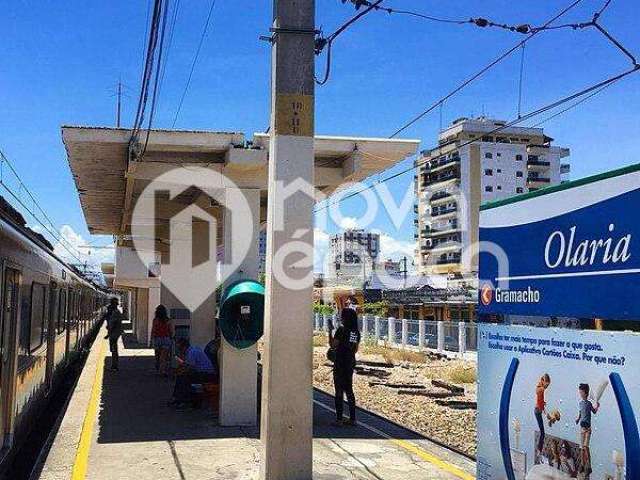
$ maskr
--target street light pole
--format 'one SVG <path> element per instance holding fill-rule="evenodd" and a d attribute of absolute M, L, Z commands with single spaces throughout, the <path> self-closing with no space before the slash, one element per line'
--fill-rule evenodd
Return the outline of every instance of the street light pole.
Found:
<path fill-rule="evenodd" d="M 285 251 L 283 247 L 297 245 L 312 253 L 313 245 L 313 208 L 315 201 L 307 192 L 297 189 L 290 191 L 291 183 L 313 185 L 314 152 L 314 54 L 315 0 L 273 0 L 271 108 L 268 191 L 266 279 L 265 340 L 263 363 L 261 438 L 263 448 L 261 475 L 262 480 L 304 480 L 312 478 L 312 321 L 313 258 L 303 263 L 298 255 L 279 255 L 276 265 L 276 253 Z M 294 288 L 285 281 L 285 277 L 297 279 Z"/>

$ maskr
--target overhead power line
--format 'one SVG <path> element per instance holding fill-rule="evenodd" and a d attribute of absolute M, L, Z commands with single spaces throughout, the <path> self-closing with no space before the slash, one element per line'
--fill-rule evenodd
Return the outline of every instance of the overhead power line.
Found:
<path fill-rule="evenodd" d="M 44 230 L 59 245 L 63 248 L 76 260 L 82 263 L 84 261 L 81 257 L 83 254 L 59 232 L 59 230 L 37 200 L 29 188 L 24 182 L 9 158 L 0 150 L 0 184 L 7 192 Z M 6 165 L 18 184 L 18 193 L 16 193 L 9 183 L 5 180 L 4 167 Z M 31 202 L 31 208 L 22 198 L 21 192 L 25 191 Z"/>
<path fill-rule="evenodd" d="M 426 109 L 412 118 L 391 134 L 389 138 L 394 138 L 420 120 L 444 102 L 455 95 L 483 75 L 533 38 L 542 30 L 536 30 L 519 42 L 501 54 L 494 60 L 457 86 L 455 88 L 432 104 Z M 542 25 L 549 26 L 579 4 L 583 0 L 574 0 L 571 4 L 560 11 Z"/>
<path fill-rule="evenodd" d="M 167 20 L 168 14 L 168 0 L 163 9 L 160 34 L 160 39 L 155 70 L 155 78 L 153 88 L 153 92 L 146 136 L 144 146 L 141 154 L 141 158 L 146 153 L 151 129 L 156 108 L 159 97 L 159 87 L 162 68 L 162 63 Z"/>
<path fill-rule="evenodd" d="M 395 131 L 389 138 L 395 137 L 413 125 L 440 105 L 445 101 L 460 91 L 510 55 L 519 48 L 523 47 L 530 40 L 540 32 L 551 28 L 553 23 L 562 16 L 577 5 L 582 0 L 576 0 L 547 22 L 541 27 L 534 30 L 525 38 L 517 44 L 506 51 L 485 67 L 459 85 L 443 97 L 436 101 L 425 110 L 414 117 Z M 603 27 L 598 22 L 600 16 L 610 4 L 612 0 L 607 0 L 604 4 L 602 8 L 595 12 L 591 20 L 580 24 L 580 28 L 592 27 L 599 31 L 604 37 L 630 59 L 634 67 L 639 64 L 633 54 L 618 41 Z M 564 27 L 560 25 L 556 27 Z"/>
<path fill-rule="evenodd" d="M 362 6 L 369 6 L 374 10 L 391 14 L 410 16 L 433 22 L 437 22 L 460 25 L 471 25 L 482 28 L 494 27 L 522 34 L 529 34 L 537 31 L 567 28 L 579 29 L 580 28 L 585 28 L 586 24 L 582 23 L 573 23 L 555 26 L 549 25 L 535 26 L 529 23 L 514 24 L 498 23 L 483 17 L 475 17 L 455 19 L 445 18 L 425 14 L 415 11 L 397 9 L 374 4 L 366 0 L 350 0 L 358 9 Z M 610 0 L 596 13 L 599 15 L 607 8 Z"/>
<path fill-rule="evenodd" d="M 318 56 L 326 47 L 327 51 L 325 72 L 321 80 L 314 76 L 314 78 L 317 84 L 322 85 L 326 84 L 329 78 L 331 69 L 331 52 L 333 41 L 352 25 L 368 13 L 381 4 L 383 0 L 378 0 L 350 19 L 335 31 L 327 37 L 320 36 L 315 39 L 315 52 Z M 360 9 L 360 5 L 356 5 L 356 9 Z"/>
<path fill-rule="evenodd" d="M 632 68 L 598 83 L 585 88 L 568 96 L 562 98 L 530 112 L 500 126 L 485 134 L 486 135 L 493 135 L 507 128 L 511 127 L 554 109 L 564 104 L 589 94 L 583 101 L 599 93 L 607 87 L 640 70 L 640 66 L 636 65 Z M 314 210 L 314 213 L 321 211 L 373 188 L 378 184 L 384 183 L 413 171 L 426 164 L 427 160 L 415 162 L 412 166 L 388 176 L 356 191 L 344 196 L 333 202 L 324 205 Z M 459 149 L 481 140 L 476 138 L 462 143 L 455 148 Z M 556 116 L 568 111 L 570 107 L 563 111 L 558 112 Z M 571 108 L 578 106 L 575 103 Z"/>
<path fill-rule="evenodd" d="M 597 95 L 612 85 L 614 83 L 609 83 L 594 91 L 578 100 L 567 107 L 532 125 L 531 128 L 536 128 L 571 110 L 593 97 Z"/>
<path fill-rule="evenodd" d="M 321 35 L 316 38 L 316 55 L 320 55 L 326 48 L 326 61 L 325 72 L 321 80 L 316 77 L 316 83 L 323 85 L 327 83 L 331 70 L 332 48 L 335 38 L 366 14 L 372 11 L 378 11 L 390 14 L 413 16 L 427 21 L 459 25 L 471 24 L 482 28 L 495 27 L 527 35 L 529 36 L 508 52 L 505 57 L 525 43 L 536 34 L 542 31 L 563 28 L 581 29 L 591 26 L 591 22 L 559 25 L 550 25 L 557 19 L 580 2 L 581 0 L 577 1 L 555 17 L 540 26 L 533 26 L 529 23 L 514 25 L 504 24 L 491 21 L 483 17 L 454 19 L 425 14 L 415 11 L 397 9 L 383 6 L 381 0 L 373 2 L 366 0 L 343 0 L 343 4 L 348 1 L 354 5 L 357 11 L 364 6 L 366 8 L 344 24 L 333 33 L 326 37 Z M 600 15 L 612 0 L 608 0 L 604 7 L 596 15 Z M 498 62 L 504 59 L 500 58 Z"/>
<path fill-rule="evenodd" d="M 206 37 L 212 15 L 217 0 L 212 0 L 199 42 L 191 65 L 189 74 L 183 91 L 172 123 L 172 128 L 174 128 L 181 110 L 191 82 L 192 78 L 200 53 L 205 37 Z"/>
<path fill-rule="evenodd" d="M 143 63 L 144 65 L 140 91 L 136 113 L 132 130 L 131 142 L 135 141 L 144 120 L 145 113 L 149 92 L 149 86 L 152 79 L 155 54 L 157 44 L 162 8 L 164 4 L 164 0 L 155 0 L 148 37 L 146 54 Z"/>

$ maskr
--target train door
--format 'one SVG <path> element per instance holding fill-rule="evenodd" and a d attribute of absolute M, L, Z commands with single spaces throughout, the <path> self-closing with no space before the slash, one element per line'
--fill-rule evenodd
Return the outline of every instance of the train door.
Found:
<path fill-rule="evenodd" d="M 55 360 L 55 346 L 57 333 L 56 330 L 57 306 L 57 284 L 54 282 L 50 282 L 49 289 L 48 316 L 45 320 L 47 323 L 46 338 L 47 336 L 47 351 L 45 380 L 48 392 L 52 386 Z"/>
<path fill-rule="evenodd" d="M 6 266 L 4 270 L 4 276 L 2 286 L 2 314 L 0 318 L 0 443 L 3 447 L 11 442 L 15 388 L 16 362 L 17 334 L 18 328 L 20 271 Z"/>

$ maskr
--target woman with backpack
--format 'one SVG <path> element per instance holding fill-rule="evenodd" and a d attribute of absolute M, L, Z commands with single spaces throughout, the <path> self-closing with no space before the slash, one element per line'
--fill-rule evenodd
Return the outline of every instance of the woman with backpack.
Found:
<path fill-rule="evenodd" d="M 361 338 L 356 311 L 351 308 L 344 308 L 341 312 L 341 325 L 333 335 L 330 328 L 329 336 L 330 346 L 335 351 L 335 356 L 333 370 L 333 374 L 335 393 L 335 407 L 337 418 L 337 423 L 340 425 L 344 424 L 343 415 L 343 397 L 346 395 L 349 407 L 350 418 L 346 424 L 356 426 L 356 406 L 355 395 L 353 389 L 353 377 L 356 361 L 356 356 Z"/>

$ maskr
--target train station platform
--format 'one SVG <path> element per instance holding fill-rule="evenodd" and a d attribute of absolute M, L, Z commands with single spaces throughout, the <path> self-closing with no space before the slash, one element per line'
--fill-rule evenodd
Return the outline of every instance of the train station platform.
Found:
<path fill-rule="evenodd" d="M 132 334 L 124 335 L 119 372 L 110 371 L 108 343 L 100 333 L 94 343 L 80 378 L 50 442 L 48 453 L 42 457 L 31 478 L 43 480 L 150 480 L 255 479 L 259 478 L 261 447 L 258 428 L 220 427 L 214 414 L 209 408 L 176 410 L 166 406 L 174 386 L 172 381 L 155 374 L 153 350 L 135 343 Z M 334 426 L 333 398 L 317 390 L 314 394 L 314 478 L 325 480 L 347 478 L 353 479 L 402 480 L 424 479 L 469 480 L 474 478 L 475 462 L 372 414 L 359 412 L 359 425 L 355 427 Z"/>

